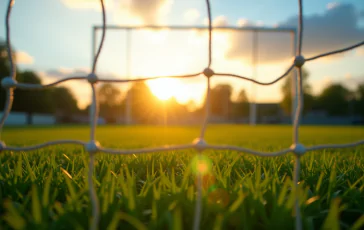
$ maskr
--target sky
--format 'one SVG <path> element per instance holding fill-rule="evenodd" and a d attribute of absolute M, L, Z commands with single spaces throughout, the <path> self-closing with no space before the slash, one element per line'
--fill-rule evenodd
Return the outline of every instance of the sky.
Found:
<path fill-rule="evenodd" d="M 90 71 L 93 58 L 92 51 L 92 26 L 102 24 L 100 2 L 96 0 L 49 0 L 21 1 L 15 2 L 10 21 L 12 46 L 17 50 L 18 67 L 22 70 L 36 71 L 45 83 L 71 76 L 87 75 Z M 207 66 L 208 42 L 207 30 L 203 31 L 190 30 L 182 31 L 167 30 L 159 31 L 135 30 L 131 32 L 128 46 L 126 30 L 106 30 L 106 38 L 97 68 L 97 73 L 100 78 L 135 78 L 149 76 L 166 76 L 200 72 Z M 252 32 L 213 30 L 213 58 L 212 67 L 215 72 L 232 73 L 254 78 L 261 81 L 270 81 L 283 73 L 293 60 L 291 35 L 287 33 L 274 33 L 258 32 L 257 46 L 256 67 L 252 67 L 253 37 Z M 348 46 L 364 40 L 364 1 L 358 0 L 335 1 L 319 0 L 303 0 L 304 23 L 303 56 L 308 57 Z M 108 25 L 130 26 L 137 25 L 174 25 L 207 26 L 207 13 L 205 0 L 105 0 Z M 213 26 L 227 26 L 241 27 L 245 26 L 286 27 L 297 28 L 298 1 L 286 0 L 211 0 Z M 309 79 L 314 93 L 318 93 L 327 85 L 336 82 L 341 82 L 352 89 L 359 83 L 364 81 L 364 46 L 349 52 L 306 63 L 305 67 L 310 75 Z M 154 92 L 169 90 L 183 104 L 192 99 L 199 105 L 206 89 L 206 80 L 201 76 L 193 79 L 162 82 L 156 82 L 152 85 Z M 211 84 L 228 83 L 234 87 L 233 99 L 243 89 L 247 92 L 248 96 L 258 102 L 278 102 L 281 98 L 281 82 L 271 86 L 256 86 L 245 81 L 229 77 L 214 77 Z M 90 102 L 91 88 L 83 81 L 65 83 L 79 100 L 80 107 L 84 107 Z M 0 5 L 0 39 L 5 39 L 5 17 L 8 0 L 1 0 Z M 129 85 L 124 83 L 116 86 L 125 91 Z M 101 32 L 98 32 L 96 42 L 100 41 Z"/>

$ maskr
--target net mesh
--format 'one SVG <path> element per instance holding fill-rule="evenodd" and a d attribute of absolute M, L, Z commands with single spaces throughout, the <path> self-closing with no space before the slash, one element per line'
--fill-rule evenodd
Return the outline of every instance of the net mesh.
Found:
<path fill-rule="evenodd" d="M 153 77 L 133 79 L 100 79 L 96 74 L 98 59 L 102 50 L 105 38 L 106 30 L 106 17 L 104 1 L 100 0 L 100 4 L 102 9 L 102 36 L 95 56 L 93 61 L 91 73 L 87 76 L 77 76 L 59 80 L 46 85 L 17 83 L 16 78 L 16 64 L 13 58 L 13 52 L 11 47 L 10 30 L 10 17 L 12 8 L 15 1 L 9 0 L 6 17 L 6 38 L 9 63 L 11 68 L 11 75 L 2 79 L 2 86 L 6 91 L 6 100 L 3 115 L 0 121 L 0 135 L 3 128 L 4 124 L 12 108 L 14 89 L 40 90 L 45 88 L 54 86 L 66 81 L 77 80 L 84 80 L 88 81 L 92 90 L 92 103 L 90 109 L 90 138 L 89 142 L 85 142 L 77 140 L 56 140 L 33 146 L 17 147 L 8 146 L 2 141 L 0 141 L 0 151 L 30 151 L 61 144 L 70 144 L 83 146 L 90 156 L 89 161 L 88 181 L 90 198 L 92 207 L 92 216 L 90 226 L 91 229 L 97 229 L 99 221 L 99 205 L 92 177 L 94 169 L 95 154 L 99 152 L 114 154 L 137 154 L 177 150 L 196 149 L 200 158 L 202 151 L 210 149 L 236 151 L 263 157 L 273 157 L 291 153 L 295 154 L 294 175 L 294 179 L 295 191 L 297 191 L 300 167 L 300 157 L 310 151 L 332 148 L 345 148 L 358 146 L 364 144 L 364 140 L 352 143 L 309 146 L 305 146 L 300 143 L 299 134 L 299 123 L 303 105 L 302 72 L 302 67 L 306 62 L 315 60 L 324 57 L 348 51 L 364 45 L 364 41 L 351 46 L 307 58 L 302 55 L 303 21 L 303 13 L 302 0 L 298 0 L 299 8 L 298 35 L 298 43 L 296 48 L 295 46 L 296 55 L 288 69 L 274 80 L 269 82 L 263 82 L 244 76 L 222 72 L 215 72 L 211 69 L 212 59 L 212 41 L 213 31 L 210 0 L 205 0 L 208 14 L 209 23 L 208 50 L 208 62 L 205 69 L 201 72 L 177 76 Z M 204 106 L 205 115 L 201 128 L 200 135 L 191 143 L 183 145 L 176 145 L 153 148 L 134 149 L 130 150 L 118 149 L 112 149 L 101 146 L 95 138 L 95 134 L 98 115 L 98 101 L 95 86 L 98 82 L 121 82 L 144 81 L 159 78 L 181 78 L 196 77 L 201 75 L 205 75 L 207 84 L 206 99 Z M 259 85 L 270 85 L 274 84 L 285 77 L 293 70 L 297 71 L 297 81 L 298 85 L 297 89 L 298 101 L 294 116 L 293 127 L 293 142 L 291 146 L 276 152 L 262 152 L 236 146 L 208 144 L 204 139 L 209 116 L 210 84 L 210 79 L 214 76 L 233 77 L 252 82 Z M 199 229 L 202 210 L 201 199 L 202 195 L 201 182 L 201 174 L 197 174 L 197 180 L 198 184 L 193 229 Z M 296 218 L 296 229 L 302 229 L 302 223 L 300 209 L 298 201 L 298 192 L 296 192 L 295 212 Z"/>

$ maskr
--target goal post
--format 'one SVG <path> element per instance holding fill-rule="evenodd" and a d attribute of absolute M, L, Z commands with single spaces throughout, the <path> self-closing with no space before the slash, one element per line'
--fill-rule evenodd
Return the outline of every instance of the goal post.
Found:
<path fill-rule="evenodd" d="M 297 39 L 296 28 L 290 27 L 275 27 L 253 26 L 234 27 L 230 26 L 218 26 L 213 28 L 213 32 L 216 31 L 236 32 L 243 31 L 252 33 L 252 48 L 251 57 L 252 79 L 256 80 L 258 74 L 259 54 L 259 32 L 287 33 L 291 35 L 290 40 L 292 48 L 292 58 L 296 56 L 295 52 L 297 44 Z M 131 26 L 106 25 L 105 30 L 120 31 L 125 31 L 126 43 L 125 51 L 126 59 L 126 76 L 129 80 L 133 77 L 130 68 L 131 66 L 132 54 L 131 50 L 132 40 L 131 36 L 133 31 L 142 30 L 147 30 L 160 31 L 164 30 L 181 31 L 195 30 L 196 31 L 208 31 L 209 27 L 205 26 L 161 26 L 153 25 Z M 249 100 L 250 105 L 249 108 L 249 125 L 256 125 L 257 121 L 257 113 L 256 92 L 255 90 L 256 84 L 252 82 L 251 84 Z M 297 74 L 295 70 L 291 70 L 293 71 L 292 85 L 292 89 L 291 93 L 292 97 L 292 111 L 291 115 L 293 124 L 295 113 L 298 103 L 298 86 L 296 78 Z M 126 93 L 125 124 L 133 124 L 131 105 L 131 95 Z M 103 26 L 99 25 L 95 25 L 92 29 L 92 63 L 97 47 L 97 32 L 103 29 Z"/>

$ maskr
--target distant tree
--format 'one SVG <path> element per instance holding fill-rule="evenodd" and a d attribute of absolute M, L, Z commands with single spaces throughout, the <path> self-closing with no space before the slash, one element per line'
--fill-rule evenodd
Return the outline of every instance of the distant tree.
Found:
<path fill-rule="evenodd" d="M 281 103 L 281 106 L 287 115 L 291 115 L 292 111 L 292 79 L 294 72 L 295 71 L 291 71 L 290 73 L 286 78 L 281 88 L 283 96 Z M 304 103 L 303 112 L 304 114 L 311 110 L 314 106 L 315 102 L 315 98 L 314 97 L 311 93 L 311 87 L 308 82 L 309 73 L 306 69 L 302 69 L 303 94 L 303 99 Z"/>
<path fill-rule="evenodd" d="M 63 122 L 72 120 L 72 116 L 78 113 L 79 113 L 79 109 L 77 105 L 77 101 L 72 93 L 68 88 L 64 87 L 56 87 L 51 89 L 51 97 L 54 109 L 57 115 Z"/>
<path fill-rule="evenodd" d="M 232 86 L 228 84 L 219 84 L 215 86 L 215 87 L 211 89 L 210 94 L 210 112 L 213 116 L 214 115 L 222 116 L 226 118 L 230 115 L 232 101 L 231 100 L 232 90 L 233 92 Z"/>
<path fill-rule="evenodd" d="M 156 101 L 156 108 L 159 108 L 156 114 L 159 114 L 159 118 L 154 121 L 165 124 L 176 123 L 183 121 L 183 118 L 187 118 L 188 112 L 189 114 L 187 106 L 181 104 L 177 102 L 176 98 L 172 97 L 171 98 L 165 101 L 159 101 L 161 102 Z"/>
<path fill-rule="evenodd" d="M 232 116 L 236 118 L 238 118 L 244 116 L 248 116 L 249 112 L 249 102 L 248 98 L 244 89 L 243 89 L 239 92 L 238 97 L 236 103 L 234 103 L 233 107 Z"/>
<path fill-rule="evenodd" d="M 159 109 L 161 104 L 159 100 L 154 96 L 150 89 L 145 82 L 134 82 L 130 89 L 128 93 L 131 98 L 131 110 L 133 122 L 140 123 L 150 123 L 158 119 L 159 119 Z"/>
<path fill-rule="evenodd" d="M 100 104 L 106 104 L 112 106 L 116 105 L 120 103 L 121 91 L 114 85 L 109 83 L 105 83 L 100 86 L 98 90 L 98 99 Z"/>
<path fill-rule="evenodd" d="M 107 84 L 102 84 L 98 90 L 98 95 L 99 109 L 100 107 L 99 113 L 106 121 L 108 123 L 112 123 L 116 122 L 117 117 L 121 115 L 121 91 L 112 84 L 106 83 Z"/>
<path fill-rule="evenodd" d="M 54 88 L 39 90 L 31 90 L 15 89 L 14 94 L 14 102 L 12 107 L 13 111 L 26 112 L 27 114 L 27 123 L 32 124 L 32 113 L 53 113 L 56 109 L 61 110 L 68 114 L 73 113 L 78 111 L 77 102 L 69 90 L 63 87 L 58 87 Z M 0 41 L 0 79 L 10 75 L 10 64 L 8 58 L 7 47 L 4 41 Z M 18 82 L 22 83 L 41 84 L 41 80 L 35 72 L 27 71 L 22 72 L 17 69 L 16 78 Z M 0 94 L 0 109 L 2 110 L 5 102 L 6 92 L 1 87 Z M 16 56 L 13 55 L 15 62 L 16 64 Z M 13 48 L 14 55 L 16 51 Z"/>
<path fill-rule="evenodd" d="M 14 97 L 13 110 L 27 113 L 27 123 L 32 125 L 32 117 L 33 113 L 53 113 L 55 108 L 52 99 L 52 94 L 50 89 L 36 90 L 19 89 L 15 89 L 14 93 Z M 41 81 L 37 74 L 31 71 L 26 71 L 24 72 L 19 72 L 17 75 L 17 81 L 21 83 L 41 84 Z"/>
<path fill-rule="evenodd" d="M 364 83 L 363 83 L 359 85 L 358 86 L 356 90 L 356 97 L 357 99 L 355 105 L 355 113 L 363 117 L 364 117 Z"/>
<path fill-rule="evenodd" d="M 240 103 L 249 103 L 248 96 L 247 98 L 246 92 L 243 88 L 239 93 L 238 95 L 237 102 Z"/>
<path fill-rule="evenodd" d="M 318 98 L 318 104 L 320 108 L 327 112 L 327 114 L 332 116 L 347 115 L 349 114 L 349 101 L 352 95 L 350 91 L 342 85 L 340 84 L 332 84 L 324 89 Z"/>
<path fill-rule="evenodd" d="M 8 59 L 7 48 L 5 41 L 0 40 L 0 81 L 5 77 L 9 76 L 10 74 L 10 63 Z M 0 88 L 0 108 L 1 110 L 5 107 L 4 106 L 6 98 L 6 94 L 5 90 L 1 87 Z M 13 57 L 15 61 L 16 59 L 15 55 L 14 54 Z M 13 48 L 13 52 L 15 53 L 15 51 Z"/>
<path fill-rule="evenodd" d="M 196 102 L 194 100 L 190 99 L 187 103 L 187 105 L 186 105 L 188 110 L 191 111 L 195 111 L 197 108 Z"/>
<path fill-rule="evenodd" d="M 363 83 L 359 85 L 358 84 L 357 91 L 357 95 L 359 100 L 364 100 L 364 83 Z"/>
<path fill-rule="evenodd" d="M 77 101 L 72 93 L 69 88 L 63 87 L 56 87 L 51 90 L 52 99 L 55 109 L 60 110 L 66 113 L 77 113 L 78 111 Z"/>
<path fill-rule="evenodd" d="M 10 73 L 10 64 L 8 60 L 7 51 L 7 47 L 5 43 L 6 42 L 0 41 L 0 70 L 1 78 L 2 78 L 9 75 Z"/>

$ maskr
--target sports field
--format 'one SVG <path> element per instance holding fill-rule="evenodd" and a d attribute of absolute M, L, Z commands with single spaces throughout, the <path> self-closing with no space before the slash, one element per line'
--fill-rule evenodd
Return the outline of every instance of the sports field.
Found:
<path fill-rule="evenodd" d="M 137 155 L 119 156 L 100 153 L 96 158 L 96 169 L 94 177 L 100 202 L 101 218 L 99 229 L 191 229 L 193 224 L 196 186 L 195 168 L 193 163 L 197 152 L 192 150 Z M 87 183 L 88 156 L 81 147 L 68 145 L 45 148 L 27 153 L 3 152 L 0 156 L 0 229 L 88 229 L 91 212 Z M 203 182 L 203 209 L 201 229 L 294 229 L 294 197 L 291 191 L 292 185 L 293 155 L 265 158 L 233 152 L 209 150 L 205 152 L 206 175 Z M 309 153 L 302 157 L 300 185 L 302 215 L 305 229 L 362 229 L 364 225 L 364 146 L 339 150 L 328 150 Z M 177 127 L 133 126 L 129 127 L 111 126 L 102 126 L 97 128 L 96 136 L 104 147 L 129 149 L 164 145 L 191 143 L 199 134 L 199 126 Z M 289 147 L 292 142 L 292 126 L 272 126 L 210 125 L 207 130 L 206 141 L 212 144 L 230 144 L 265 151 L 273 151 Z M 63 126 L 61 127 L 5 128 L 2 138 L 7 145 L 16 146 L 31 145 L 57 139 L 74 139 L 89 141 L 89 128 L 85 126 Z M 354 142 L 364 138 L 364 127 L 300 127 L 300 142 L 307 145 Z"/>

